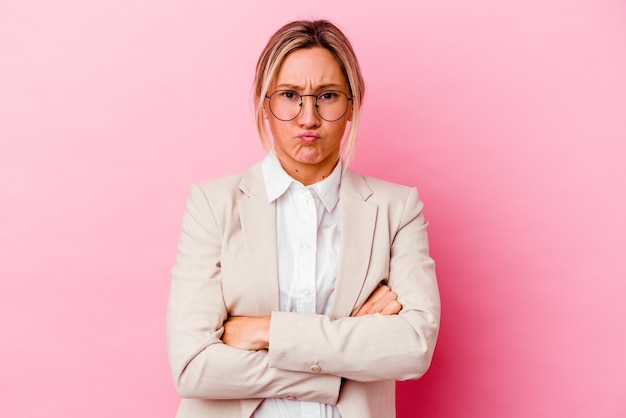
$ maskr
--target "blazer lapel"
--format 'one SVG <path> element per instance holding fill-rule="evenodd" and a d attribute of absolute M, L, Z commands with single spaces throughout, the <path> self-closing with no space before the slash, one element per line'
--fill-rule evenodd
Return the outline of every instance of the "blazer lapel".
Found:
<path fill-rule="evenodd" d="M 334 319 L 351 315 L 365 280 L 369 264 L 372 248 L 378 207 L 374 204 L 366 201 L 372 192 L 363 177 L 347 169 L 342 178 L 340 193 L 340 260 L 332 305 L 330 311 L 330 317 Z"/>
<path fill-rule="evenodd" d="M 256 285 L 256 293 L 260 310 L 268 312 L 279 309 L 278 269 L 277 263 L 276 224 L 276 214 L 274 202 L 268 203 L 261 167 L 259 163 L 245 173 L 239 185 L 240 189 L 245 195 L 238 202 L 238 206 L 242 230 L 246 239 L 246 244 L 252 251 L 253 263 L 261 268 L 253 281 Z"/>

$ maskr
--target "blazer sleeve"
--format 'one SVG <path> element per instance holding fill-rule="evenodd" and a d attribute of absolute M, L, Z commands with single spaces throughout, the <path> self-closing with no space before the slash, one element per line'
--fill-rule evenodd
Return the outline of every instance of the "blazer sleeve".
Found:
<path fill-rule="evenodd" d="M 339 377 L 328 375 L 314 375 L 298 371 L 269 367 L 269 356 L 266 350 L 250 351 L 233 348 L 222 343 L 223 324 L 229 314 L 223 299 L 220 271 L 220 255 L 223 237 L 206 195 L 200 187 L 193 186 L 189 194 L 179 242 L 177 259 L 172 271 L 167 318 L 168 355 L 175 386 L 180 396 L 189 398 L 226 399 L 293 397 L 302 400 L 336 404 L 341 382 Z"/>
<path fill-rule="evenodd" d="M 333 319 L 323 315 L 306 315 L 284 312 L 273 312 L 270 325 L 269 366 L 277 369 L 334 375 L 357 381 L 400 380 L 416 379 L 422 376 L 430 365 L 438 333 L 440 314 L 440 302 L 434 263 L 428 252 L 427 224 L 422 213 L 423 203 L 417 198 L 417 191 L 413 188 L 406 194 L 401 220 L 396 225 L 389 250 L 389 271 L 388 284 L 398 295 L 398 300 L 404 306 L 398 315 L 387 316 L 379 314 Z M 394 224 L 393 219 L 380 220 L 376 228 Z M 370 260 L 371 264 L 384 260 Z"/>

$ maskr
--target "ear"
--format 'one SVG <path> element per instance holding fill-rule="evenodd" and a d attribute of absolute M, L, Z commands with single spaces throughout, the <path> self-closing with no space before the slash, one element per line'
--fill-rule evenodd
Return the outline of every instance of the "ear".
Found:
<path fill-rule="evenodd" d="M 263 117 L 264 119 L 268 119 L 269 118 L 267 110 L 266 109 L 264 105 L 262 108 Z"/>

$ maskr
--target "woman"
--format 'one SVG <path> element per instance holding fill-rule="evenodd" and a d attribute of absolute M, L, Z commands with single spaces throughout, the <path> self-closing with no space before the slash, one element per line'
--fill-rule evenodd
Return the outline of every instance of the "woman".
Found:
<path fill-rule="evenodd" d="M 416 190 L 354 173 L 347 166 L 355 141 L 364 85 L 351 44 L 338 28 L 326 21 L 296 21 L 283 26 L 269 41 L 258 62 L 255 83 L 255 102 L 258 131 L 269 152 L 265 159 L 245 172 L 191 187 L 183 222 L 176 264 L 173 269 L 168 314 L 168 341 L 170 361 L 176 387 L 182 399 L 178 417 L 301 417 L 386 418 L 395 416 L 395 380 L 418 379 L 430 365 L 439 325 L 439 298 L 433 262 L 429 256 L 425 221 Z M 340 158 L 344 134 L 345 160 Z"/>

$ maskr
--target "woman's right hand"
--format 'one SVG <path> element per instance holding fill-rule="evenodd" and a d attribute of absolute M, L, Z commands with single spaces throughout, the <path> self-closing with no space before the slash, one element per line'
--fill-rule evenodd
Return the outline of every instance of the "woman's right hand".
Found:
<path fill-rule="evenodd" d="M 253 317 L 236 316 L 228 318 L 224 325 L 224 332 L 222 336 L 222 342 L 227 345 L 237 348 L 247 350 L 259 350 L 268 348 L 269 342 L 269 331 L 270 317 Z"/>

